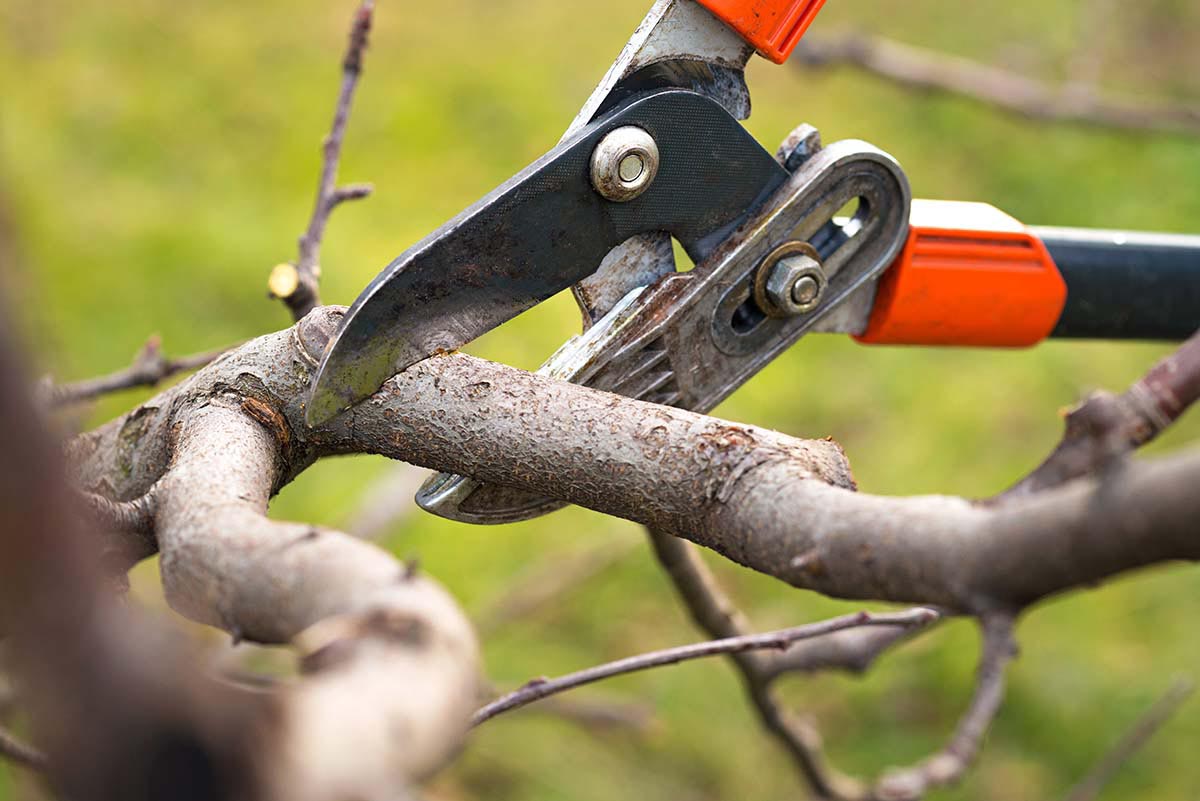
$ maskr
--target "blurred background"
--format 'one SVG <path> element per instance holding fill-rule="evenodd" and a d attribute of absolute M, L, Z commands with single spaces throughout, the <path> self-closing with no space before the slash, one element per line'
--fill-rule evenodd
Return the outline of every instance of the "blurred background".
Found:
<path fill-rule="evenodd" d="M 283 0 L 195 2 L 6 0 L 0 7 L 0 254 L 15 291 L 11 300 L 42 370 L 66 381 L 122 368 L 152 332 L 173 356 L 218 347 L 290 324 L 284 306 L 265 297 L 270 266 L 295 257 L 295 240 L 309 216 L 322 136 L 328 127 L 353 0 Z M 434 5 L 383 0 L 349 130 L 340 178 L 375 183 L 376 195 L 336 212 L 323 249 L 325 302 L 348 303 L 390 258 L 552 146 L 648 7 L 650 0 L 444 0 Z M 865 348 L 844 338 L 813 336 L 785 354 L 716 411 L 721 416 L 806 437 L 833 436 L 847 448 L 863 491 L 881 493 L 993 494 L 1032 468 L 1058 439 L 1060 410 L 1094 387 L 1122 389 L 1167 349 L 1153 344 L 1053 343 L 1020 352 Z M 1194 232 L 1200 229 L 1200 138 L 1032 122 L 966 99 L 908 91 L 850 70 L 812 71 L 755 60 L 748 73 L 756 107 L 748 126 L 770 151 L 800 121 L 818 125 L 825 139 L 864 137 L 902 162 L 918 197 L 987 200 L 1028 223 Z M 642 674 L 577 692 L 576 700 L 634 713 L 630 722 L 604 727 L 530 709 L 488 723 L 429 793 L 439 799 L 773 799 L 801 794 L 793 766 L 755 724 L 731 667 L 711 660 Z M 489 675 L 499 687 L 697 638 L 649 556 L 638 526 L 572 508 L 531 523 L 480 529 L 412 512 L 387 526 L 380 541 L 445 582 L 484 628 Z M 1177 675 L 1200 672 L 1200 571 L 1162 567 L 1045 604 L 1024 622 L 1008 700 L 978 765 L 962 786 L 934 797 L 950 799 L 1043 799 L 1059 797 Z M 1074 0 L 833 0 L 811 32 L 868 31 L 1058 82 L 1084 67 L 1105 89 L 1165 100 L 1200 103 L 1200 6 L 1190 0 L 1156 0 L 1135 4 Z M 946 738 L 969 695 L 978 644 L 973 626 L 958 622 L 909 644 L 863 677 L 791 677 L 782 689 L 790 705 L 820 719 L 830 753 L 842 768 L 868 774 L 922 757 Z M 1119 776 L 1106 798 L 1196 799 L 1200 793 L 1200 701 L 1193 699 Z M 345 527 L 395 466 L 371 457 L 322 462 L 275 501 L 272 514 Z M 559 296 L 470 347 L 474 353 L 532 370 L 579 326 L 572 300 Z M 723 582 L 763 631 L 853 609 L 709 558 Z M 27 776 L 0 763 L 0 800 L 38 797 Z M 114 417 L 151 393 L 106 398 L 87 413 L 88 426 Z M 1165 452 L 1198 437 L 1194 412 L 1149 451 Z M 135 575 L 137 594 L 158 605 L 151 564 Z M 521 604 L 521 593 L 559 581 L 565 586 L 537 604 Z"/>

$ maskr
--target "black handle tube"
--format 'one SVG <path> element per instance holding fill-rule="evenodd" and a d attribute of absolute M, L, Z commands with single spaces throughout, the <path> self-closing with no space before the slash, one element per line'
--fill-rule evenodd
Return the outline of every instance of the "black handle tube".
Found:
<path fill-rule="evenodd" d="M 1067 285 L 1068 293 L 1065 308 L 1051 336 L 1065 338 L 1164 340 L 1184 340 L 1200 328 L 1200 236 L 1031 226 L 1030 231 L 1044 242 Z"/>

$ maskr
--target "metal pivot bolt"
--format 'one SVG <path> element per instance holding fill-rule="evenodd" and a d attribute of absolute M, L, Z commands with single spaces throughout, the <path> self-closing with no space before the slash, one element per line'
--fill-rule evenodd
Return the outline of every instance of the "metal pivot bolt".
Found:
<path fill-rule="evenodd" d="M 792 241 L 779 246 L 764 259 L 757 272 L 755 283 L 755 301 L 763 312 L 772 317 L 791 317 L 810 312 L 819 305 L 828 280 L 815 250 L 808 242 Z"/>
<path fill-rule="evenodd" d="M 597 145 L 591 156 L 591 178 L 593 186 L 599 194 L 610 201 L 625 202 L 636 198 L 648 189 L 657 174 L 659 163 L 659 151 L 653 138 L 644 130 L 635 126 L 625 126 L 609 132 Z"/>

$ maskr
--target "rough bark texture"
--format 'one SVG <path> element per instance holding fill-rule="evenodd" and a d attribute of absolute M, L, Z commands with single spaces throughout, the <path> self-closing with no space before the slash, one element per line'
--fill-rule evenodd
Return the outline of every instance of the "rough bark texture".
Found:
<path fill-rule="evenodd" d="M 273 797 L 294 799 L 375 798 L 381 788 L 401 788 L 437 769 L 459 749 L 478 696 L 478 652 L 472 629 L 450 595 L 379 548 L 336 531 L 270 520 L 265 515 L 270 495 L 316 457 L 290 420 L 306 387 L 309 367 L 291 329 L 253 342 L 124 417 L 74 441 L 69 448 L 78 483 L 89 491 L 126 504 L 152 495 L 164 587 L 171 606 L 195 620 L 224 628 L 237 638 L 297 646 L 304 678 L 278 688 L 267 771 Z"/>
<path fill-rule="evenodd" d="M 128 502 L 147 492 L 165 472 L 178 428 L 194 407 L 222 397 L 271 429 L 279 456 L 271 487 L 278 488 L 321 455 L 368 452 L 547 494 L 683 536 L 734 561 L 792 584 L 837 597 L 917 603 L 974 613 L 1022 607 L 1052 593 L 1093 583 L 1116 573 L 1164 560 L 1200 558 L 1200 542 L 1193 522 L 1200 514 L 1200 497 L 1192 490 L 1200 473 L 1200 455 L 1195 452 L 1107 471 L 1101 479 L 1080 479 L 1029 497 L 986 506 L 951 497 L 890 498 L 857 494 L 845 455 L 833 441 L 796 439 L 782 434 L 557 382 L 457 353 L 432 358 L 389 380 L 377 394 L 321 429 L 306 430 L 302 404 L 311 371 L 342 311 L 323 306 L 293 329 L 254 340 L 169 392 L 75 443 L 79 480 L 87 490 Z"/>

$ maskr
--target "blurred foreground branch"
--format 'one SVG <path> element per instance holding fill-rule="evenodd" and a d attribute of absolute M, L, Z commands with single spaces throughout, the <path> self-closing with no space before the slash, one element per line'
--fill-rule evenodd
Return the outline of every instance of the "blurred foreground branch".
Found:
<path fill-rule="evenodd" d="M 40 770 L 45 769 L 46 761 L 44 754 L 19 740 L 7 730 L 0 728 L 0 757 L 19 765 L 33 769 Z"/>
<path fill-rule="evenodd" d="M 328 719 L 366 732 L 410 713 L 402 687 L 420 685 L 443 706 L 405 725 L 425 732 L 419 770 L 410 745 L 401 761 L 388 747 L 345 754 L 325 744 L 303 764 L 332 771 L 326 787 L 369 787 L 423 774 L 453 753 L 470 713 L 473 639 L 445 597 L 370 544 L 312 526 L 275 522 L 264 517 L 268 496 L 322 457 L 370 452 L 544 494 L 653 526 L 670 549 L 683 537 L 794 586 L 854 599 L 911 602 L 979 617 L 985 633 L 977 693 L 948 747 L 915 768 L 888 774 L 869 794 L 850 784 L 840 797 L 908 797 L 956 779 L 970 762 L 1003 694 L 1003 667 L 1012 656 L 1011 621 L 1017 612 L 1051 594 L 1086 586 L 1135 567 L 1167 560 L 1200 558 L 1193 522 L 1200 516 L 1200 452 L 1126 465 L 1120 472 L 1080 476 L 1048 489 L 983 505 L 948 497 L 889 498 L 856 493 L 844 452 L 829 440 L 798 440 L 780 433 L 603 393 L 455 353 L 429 359 L 390 379 L 378 393 L 324 426 L 310 430 L 303 420 L 311 367 L 341 320 L 342 308 L 318 308 L 292 329 L 256 339 L 125 416 L 74 440 L 68 450 L 77 486 L 125 505 L 154 492 L 154 518 L 168 599 L 177 610 L 242 637 L 299 645 L 315 698 L 300 731 L 328 730 Z M 740 635 L 746 626 L 712 588 L 685 600 L 705 630 Z M 884 638 L 854 643 L 844 664 L 823 654 L 813 663 L 822 667 L 862 666 L 898 640 L 893 624 Z M 787 731 L 767 695 L 759 715 L 800 759 L 816 754 L 815 744 Z M 781 671 L 806 669 L 800 650 L 765 659 L 752 675 L 762 686 Z M 408 658 L 417 681 L 395 680 Z M 722 646 L 704 645 L 696 653 L 723 653 Z M 632 665 L 659 665 L 658 656 Z"/>
<path fill-rule="evenodd" d="M 806 36 L 795 49 L 795 61 L 803 67 L 818 68 L 847 65 L 884 78 L 906 88 L 949 93 L 973 99 L 1034 119 L 1080 122 L 1130 130 L 1200 135 L 1200 106 L 1146 101 L 1129 97 L 1101 94 L 1091 84 L 1071 83 L 1057 87 L 992 66 L 862 33 L 853 32 L 835 36 Z"/>

